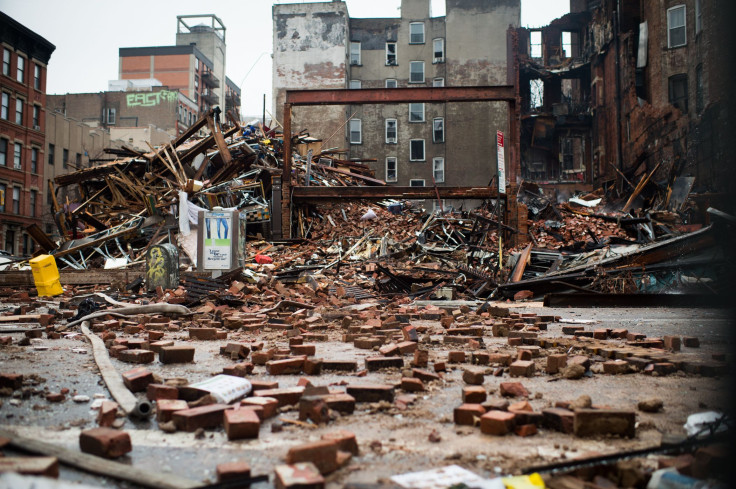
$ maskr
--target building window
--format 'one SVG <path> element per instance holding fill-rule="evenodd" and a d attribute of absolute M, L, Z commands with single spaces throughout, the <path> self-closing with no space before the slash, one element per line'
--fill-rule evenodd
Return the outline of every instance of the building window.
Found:
<path fill-rule="evenodd" d="M 38 130 L 40 130 L 40 106 L 34 104 L 33 108 L 32 119 L 33 125 L 33 129 Z"/>
<path fill-rule="evenodd" d="M 538 30 L 530 31 L 530 54 L 529 52 L 531 58 L 542 58 L 542 32 Z"/>
<path fill-rule="evenodd" d="M 39 149 L 34 147 L 35 148 L 31 148 L 31 172 L 32 174 L 36 174 L 38 169 L 38 165 Z"/>
<path fill-rule="evenodd" d="M 696 35 L 700 33 L 702 29 L 702 9 L 701 0 L 695 0 L 695 31 Z"/>
<path fill-rule="evenodd" d="M 572 33 L 568 31 L 563 31 L 561 35 L 561 42 L 562 52 L 561 54 L 562 58 L 572 58 Z"/>
<path fill-rule="evenodd" d="M 22 170 L 22 144 L 20 143 L 14 143 L 14 166 L 13 164 L 14 169 L 18 170 Z"/>
<path fill-rule="evenodd" d="M 444 158 L 440 157 L 435 157 L 437 158 L 433 158 L 433 175 L 435 183 L 444 183 L 445 179 L 445 171 Z"/>
<path fill-rule="evenodd" d="M 7 188 L 5 184 L 0 183 L 0 213 L 4 213 L 6 210 L 5 206 L 6 202 L 6 192 Z"/>
<path fill-rule="evenodd" d="M 352 89 L 361 89 L 362 85 L 362 84 L 361 80 L 350 80 L 349 83 L 349 88 Z"/>
<path fill-rule="evenodd" d="M 410 179 L 409 184 L 412 187 L 424 187 L 425 185 L 425 181 L 422 179 Z"/>
<path fill-rule="evenodd" d="M 433 78 L 433 87 L 443 87 L 445 86 L 444 81 L 445 81 L 443 77 Z"/>
<path fill-rule="evenodd" d="M 425 122 L 424 107 L 424 103 L 409 103 L 409 122 Z"/>
<path fill-rule="evenodd" d="M 397 58 L 397 42 L 386 42 L 386 59 L 385 64 L 388 66 L 394 66 L 398 65 Z"/>
<path fill-rule="evenodd" d="M 543 106 L 544 102 L 544 82 L 540 79 L 533 79 L 529 81 L 530 87 L 530 109 L 534 110 Z"/>
<path fill-rule="evenodd" d="M 687 78 L 687 74 L 680 74 L 669 77 L 669 100 L 671 104 L 681 110 L 682 114 L 687 114 L 688 108 L 688 101 Z"/>
<path fill-rule="evenodd" d="M 396 182 L 398 178 L 397 157 L 386 157 L 386 172 L 385 174 L 386 182 Z"/>
<path fill-rule="evenodd" d="M 350 65 L 361 65 L 361 42 L 351 41 L 350 44 Z"/>
<path fill-rule="evenodd" d="M 21 191 L 20 187 L 13 187 L 12 192 L 12 212 L 15 214 L 20 214 L 20 197 Z"/>
<path fill-rule="evenodd" d="M 53 144 L 49 144 L 48 149 L 48 164 L 53 165 L 54 165 L 55 155 L 55 145 Z"/>
<path fill-rule="evenodd" d="M 34 89 L 39 90 L 41 90 L 41 66 L 37 64 L 34 64 Z"/>
<path fill-rule="evenodd" d="M 68 149 L 64 148 L 63 150 L 62 157 L 62 168 L 67 168 L 67 164 L 69 155 L 69 153 Z"/>
<path fill-rule="evenodd" d="M 388 144 L 397 144 L 397 119 L 385 119 L 385 142 Z"/>
<path fill-rule="evenodd" d="M 443 63 L 445 60 L 444 38 L 437 38 L 433 40 L 433 63 Z"/>
<path fill-rule="evenodd" d="M 423 83 L 425 79 L 424 72 L 424 61 L 410 61 L 410 83 Z"/>
<path fill-rule="evenodd" d="M 2 71 L 3 75 L 8 76 L 10 76 L 10 64 L 11 54 L 9 50 L 7 49 L 3 49 L 3 66 Z"/>
<path fill-rule="evenodd" d="M 35 190 L 30 190 L 30 198 L 29 202 L 30 208 L 30 216 L 32 217 L 36 217 L 36 211 L 37 191 Z"/>
<path fill-rule="evenodd" d="M 410 161 L 425 161 L 425 141 L 422 139 L 411 139 L 410 142 Z"/>
<path fill-rule="evenodd" d="M 668 47 L 673 48 L 686 45 L 686 9 L 685 5 L 678 5 L 667 10 L 668 34 Z"/>
<path fill-rule="evenodd" d="M 22 83 L 24 82 L 25 64 L 25 58 L 21 56 L 17 56 L 17 64 L 16 79 L 17 81 Z"/>
<path fill-rule="evenodd" d="M 106 109 L 106 123 L 109 124 L 114 125 L 116 122 L 116 109 L 114 108 L 110 108 Z"/>
<path fill-rule="evenodd" d="M 386 79 L 385 82 L 385 88 L 397 88 L 397 80 L 395 79 Z"/>
<path fill-rule="evenodd" d="M 22 126 L 23 122 L 24 100 L 16 97 L 16 99 L 15 123 Z"/>
<path fill-rule="evenodd" d="M 704 107 L 704 88 L 703 71 L 702 64 L 698 64 L 696 67 L 696 113 L 700 114 Z"/>
<path fill-rule="evenodd" d="M 9 103 L 10 97 L 8 93 L 3 92 L 2 95 L 2 100 L 1 104 L 0 117 L 5 120 L 8 120 L 9 116 Z"/>
<path fill-rule="evenodd" d="M 410 44 L 422 44 L 425 42 L 424 37 L 424 22 L 413 22 L 409 24 L 410 28 Z"/>
<path fill-rule="evenodd" d="M 8 140 L 1 138 L 0 139 L 0 166 L 7 166 Z"/>
<path fill-rule="evenodd" d="M 351 144 L 362 144 L 362 121 L 359 119 L 351 119 L 349 122 L 349 135 Z"/>
<path fill-rule="evenodd" d="M 433 121 L 433 142 L 437 143 L 441 143 L 445 141 L 444 120 L 443 118 L 434 118 Z"/>
<path fill-rule="evenodd" d="M 82 168 L 82 164 L 81 155 L 80 153 L 76 153 L 75 159 L 75 163 L 76 169 L 78 169 Z"/>

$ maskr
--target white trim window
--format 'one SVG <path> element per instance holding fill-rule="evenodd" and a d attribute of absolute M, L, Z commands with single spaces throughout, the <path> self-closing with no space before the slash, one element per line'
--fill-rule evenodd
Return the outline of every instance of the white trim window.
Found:
<path fill-rule="evenodd" d="M 409 122 L 425 122 L 425 110 L 424 103 L 409 103 Z"/>
<path fill-rule="evenodd" d="M 395 79 L 390 78 L 385 80 L 385 88 L 397 88 L 397 80 Z"/>
<path fill-rule="evenodd" d="M 360 89 L 362 88 L 362 84 L 361 80 L 350 80 L 349 83 L 349 88 L 352 89 Z"/>
<path fill-rule="evenodd" d="M 106 123 L 109 124 L 114 125 L 116 122 L 116 108 L 107 108 L 106 111 Z"/>
<path fill-rule="evenodd" d="M 349 122 L 349 136 L 350 144 L 362 144 L 362 121 L 359 119 L 351 119 Z"/>
<path fill-rule="evenodd" d="M 8 143 L 8 140 L 4 138 L 0 138 L 0 166 L 7 166 Z"/>
<path fill-rule="evenodd" d="M 398 166 L 396 157 L 386 157 L 385 180 L 387 182 L 398 182 Z"/>
<path fill-rule="evenodd" d="M 25 82 L 24 81 L 25 75 L 25 67 L 26 59 L 22 56 L 17 56 L 17 61 L 16 80 L 21 83 Z"/>
<path fill-rule="evenodd" d="M 386 42 L 385 48 L 386 50 L 386 55 L 385 66 L 398 66 L 397 51 L 397 42 Z"/>
<path fill-rule="evenodd" d="M 409 44 L 424 44 L 425 40 L 424 22 L 411 22 L 409 25 L 410 37 Z"/>
<path fill-rule="evenodd" d="M 410 142 L 410 161 L 425 161 L 425 139 L 411 139 Z"/>
<path fill-rule="evenodd" d="M 432 86 L 435 87 L 444 87 L 445 85 L 445 79 L 442 77 L 436 77 L 438 78 L 434 78 L 433 81 Z"/>
<path fill-rule="evenodd" d="M 433 142 L 437 143 L 441 143 L 445 142 L 445 131 L 444 118 L 433 118 Z"/>
<path fill-rule="evenodd" d="M 34 64 L 34 89 L 39 90 L 41 90 L 41 69 L 40 65 L 36 64 Z"/>
<path fill-rule="evenodd" d="M 409 83 L 424 83 L 425 79 L 424 61 L 410 61 L 410 76 Z"/>
<path fill-rule="evenodd" d="M 423 179 L 410 179 L 409 182 L 409 186 L 412 187 L 424 187 L 425 185 L 425 180 Z"/>
<path fill-rule="evenodd" d="M 31 172 L 32 174 L 36 174 L 38 170 L 38 166 L 39 158 L 40 151 L 39 148 L 33 147 L 31 149 Z"/>
<path fill-rule="evenodd" d="M 7 92 L 2 92 L 1 99 L 0 119 L 9 120 L 9 104 L 10 96 Z"/>
<path fill-rule="evenodd" d="M 433 175 L 435 183 L 445 183 L 445 163 L 443 157 L 434 157 L 433 160 Z"/>
<path fill-rule="evenodd" d="M 22 153 L 23 147 L 21 143 L 16 142 L 14 145 L 14 164 L 13 168 L 17 170 L 22 170 Z"/>
<path fill-rule="evenodd" d="M 6 48 L 3 48 L 3 59 L 2 74 L 6 76 L 10 76 L 11 55 L 10 51 Z"/>
<path fill-rule="evenodd" d="M 396 144 L 398 141 L 397 119 L 385 119 L 385 142 L 388 144 Z"/>
<path fill-rule="evenodd" d="M 24 105 L 25 101 L 24 100 L 20 98 L 16 98 L 15 119 L 15 123 L 19 125 L 23 125 L 24 111 Z"/>
<path fill-rule="evenodd" d="M 361 42 L 357 41 L 350 41 L 350 65 L 361 65 Z"/>
<path fill-rule="evenodd" d="M 702 30 L 702 4 L 701 0 L 695 0 L 695 32 L 697 36 Z"/>
<path fill-rule="evenodd" d="M 444 63 L 445 59 L 445 47 L 444 38 L 434 38 L 433 41 L 433 63 Z"/>
<path fill-rule="evenodd" d="M 687 45 L 686 26 L 686 5 L 678 5 L 667 10 L 668 38 L 668 48 L 674 48 Z"/>

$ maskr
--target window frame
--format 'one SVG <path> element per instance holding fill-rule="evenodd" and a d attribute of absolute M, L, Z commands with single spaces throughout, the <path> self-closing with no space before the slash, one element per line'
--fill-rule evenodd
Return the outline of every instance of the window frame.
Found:
<path fill-rule="evenodd" d="M 348 140 L 350 145 L 357 144 L 362 144 L 362 120 L 353 118 L 349 120 L 348 127 Z M 358 140 L 356 141 L 353 140 L 353 132 L 357 132 L 358 136 Z M 357 131 L 354 130 L 354 126 L 357 122 Z"/>
<path fill-rule="evenodd" d="M 696 37 L 703 30 L 702 25 L 702 0 L 695 0 L 695 31 Z"/>
<path fill-rule="evenodd" d="M 21 82 L 19 83 L 24 83 L 25 78 L 26 64 L 26 58 L 20 55 L 17 55 L 16 64 L 16 81 Z"/>
<path fill-rule="evenodd" d="M 424 22 L 409 22 L 409 44 L 425 44 L 425 40 L 426 34 Z M 413 26 L 421 26 L 421 40 L 413 40 L 414 35 L 416 34 L 412 32 Z"/>
<path fill-rule="evenodd" d="M 13 214 L 20 215 L 22 196 L 22 191 L 21 187 L 13 185 L 12 190 L 13 190 L 12 195 L 12 208 Z M 17 193 L 17 199 L 15 198 Z"/>
<path fill-rule="evenodd" d="M 16 97 L 15 111 L 15 115 L 14 122 L 19 125 L 23 125 L 25 100 L 19 97 Z"/>
<path fill-rule="evenodd" d="M 10 94 L 4 90 L 0 96 L 0 119 L 6 120 L 10 121 L 9 120 Z M 4 111 L 4 116 L 2 115 Z"/>
<path fill-rule="evenodd" d="M 409 182 L 409 186 L 412 187 L 426 187 L 426 183 L 425 179 L 410 179 Z M 415 182 L 421 182 L 421 185 L 414 185 Z"/>
<path fill-rule="evenodd" d="M 387 41 L 385 44 L 385 66 L 398 66 L 398 43 L 394 41 Z M 394 48 L 394 52 L 392 55 L 389 51 L 390 44 Z M 391 56 L 393 56 L 393 61 L 391 61 Z"/>
<path fill-rule="evenodd" d="M 0 182 L 0 213 L 5 213 L 6 211 L 6 204 L 7 188 L 7 184 Z"/>
<path fill-rule="evenodd" d="M 0 160 L 0 166 L 7 167 L 8 157 L 9 140 L 8 139 L 4 137 L 0 137 L 0 144 L 4 145 L 4 148 L 0 147 L 0 155 L 2 155 L 2 160 Z"/>
<path fill-rule="evenodd" d="M 13 147 L 13 169 L 22 171 L 23 167 L 22 166 L 23 160 L 22 162 L 23 150 L 23 144 L 19 142 L 14 142 Z"/>
<path fill-rule="evenodd" d="M 67 168 L 68 164 L 67 166 L 69 156 L 69 152 L 68 148 L 62 148 L 62 168 Z"/>
<path fill-rule="evenodd" d="M 445 128 L 444 117 L 437 117 L 433 118 L 432 127 L 432 137 L 434 143 L 445 143 Z M 441 139 L 436 138 L 437 132 L 436 125 L 438 121 L 442 123 L 441 131 L 442 135 Z"/>
<path fill-rule="evenodd" d="M 31 189 L 29 193 L 29 211 L 30 217 L 37 217 L 36 215 L 37 197 L 37 190 L 33 189 Z"/>
<path fill-rule="evenodd" d="M 444 63 L 445 61 L 445 38 L 433 38 L 432 49 L 433 64 Z M 439 41 L 441 45 L 441 57 L 437 58 L 436 53 L 437 53 L 436 44 Z"/>
<path fill-rule="evenodd" d="M 362 87 L 362 81 L 360 80 L 351 80 L 353 79 L 349 80 L 349 89 L 361 89 Z M 358 86 L 353 86 L 356 85 Z"/>
<path fill-rule="evenodd" d="M 51 143 L 48 143 L 48 148 L 47 153 L 48 151 L 47 159 L 47 163 L 51 165 L 55 165 L 55 144 Z"/>
<path fill-rule="evenodd" d="M 433 165 L 432 172 L 435 183 L 445 183 L 445 161 L 444 157 L 434 157 L 432 160 Z M 437 163 L 441 163 L 441 175 L 442 173 L 441 179 L 438 179 L 436 175 L 437 171 Z"/>
<path fill-rule="evenodd" d="M 673 49 L 685 46 L 687 45 L 687 10 L 685 4 L 680 4 L 667 9 L 667 45 L 668 49 Z M 683 25 L 674 27 L 671 24 L 671 15 L 674 11 L 683 9 Z M 682 28 L 684 33 L 684 38 L 682 44 L 673 45 L 671 37 L 672 37 L 672 29 L 679 29 Z"/>
<path fill-rule="evenodd" d="M 354 66 L 362 66 L 361 59 L 361 49 L 362 49 L 360 41 L 350 41 L 349 50 L 349 65 Z M 354 49 L 357 45 L 357 63 L 354 59 L 355 54 Z"/>
<path fill-rule="evenodd" d="M 385 144 L 398 144 L 398 120 L 394 118 L 386 118 L 384 124 L 385 132 L 384 130 Z M 393 140 L 390 140 L 389 135 L 389 126 L 392 121 L 394 125 L 393 129 L 394 131 L 394 135 Z"/>
<path fill-rule="evenodd" d="M 671 105 L 680 109 L 683 115 L 688 113 L 689 107 L 689 83 L 687 73 L 674 74 L 668 78 L 668 100 Z M 677 98 L 674 95 L 675 84 L 684 81 L 684 96 Z M 680 102 L 684 100 L 684 110 L 680 103 Z"/>
<path fill-rule="evenodd" d="M 33 105 L 32 114 L 32 125 L 34 130 L 36 130 L 40 131 L 41 129 L 40 122 L 41 106 L 36 104 Z"/>
<path fill-rule="evenodd" d="M 31 174 L 37 174 L 38 172 L 38 159 L 40 155 L 40 149 L 37 147 L 31 147 Z"/>
<path fill-rule="evenodd" d="M 443 77 L 436 77 L 433 79 L 432 86 L 435 87 L 444 87 L 445 85 L 445 78 Z"/>
<path fill-rule="evenodd" d="M 543 37 L 541 29 L 533 29 L 529 31 L 529 57 L 533 59 L 542 59 L 544 55 L 543 44 Z M 539 38 L 539 42 L 534 44 L 533 40 L 533 35 L 535 38 L 538 33 Z M 535 56 L 535 47 L 538 47 L 538 56 Z"/>
<path fill-rule="evenodd" d="M 385 164 L 385 181 L 388 183 L 394 183 L 398 181 L 398 161 L 397 157 L 386 157 Z M 394 166 L 393 171 L 394 174 L 392 178 L 389 177 L 389 163 L 392 162 Z"/>
<path fill-rule="evenodd" d="M 6 76 L 10 77 L 11 69 L 11 51 L 7 48 L 3 48 L 3 61 L 2 74 Z"/>
<path fill-rule="evenodd" d="M 422 123 L 426 122 L 425 109 L 425 104 L 422 102 L 415 102 L 413 103 L 409 103 L 408 106 L 409 113 L 408 116 L 410 123 Z M 412 106 L 417 106 L 417 105 L 421 106 L 421 119 L 413 120 L 412 117 Z"/>
<path fill-rule="evenodd" d="M 34 63 L 34 89 L 40 91 L 41 91 L 41 67 L 38 63 Z"/>
<path fill-rule="evenodd" d="M 115 125 L 117 117 L 116 116 L 116 108 L 112 107 L 107 107 L 106 110 L 105 118 L 106 124 L 111 125 Z"/>
<path fill-rule="evenodd" d="M 421 60 L 410 61 L 410 70 L 409 83 L 416 84 L 421 83 L 425 83 L 425 62 Z M 414 80 L 413 77 L 414 72 L 413 67 L 418 65 L 422 66 L 421 67 L 421 80 Z"/>
<path fill-rule="evenodd" d="M 385 80 L 385 88 L 397 88 L 398 86 L 397 80 L 394 78 L 388 78 L 386 79 Z M 394 87 L 389 87 L 388 85 L 390 81 L 393 82 Z"/>
<path fill-rule="evenodd" d="M 425 139 L 410 139 L 409 144 L 410 144 L 409 151 L 409 161 L 424 162 L 426 161 L 426 144 Z M 422 146 L 421 148 L 422 153 L 421 158 L 416 158 L 414 154 L 413 145 L 416 142 L 421 142 Z"/>

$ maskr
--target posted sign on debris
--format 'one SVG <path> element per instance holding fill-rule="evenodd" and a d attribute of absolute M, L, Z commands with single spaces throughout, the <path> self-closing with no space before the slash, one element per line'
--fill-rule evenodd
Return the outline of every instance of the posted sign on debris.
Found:
<path fill-rule="evenodd" d="M 233 226 L 238 220 L 238 213 L 230 210 L 217 210 L 215 211 L 200 211 L 199 220 L 201 224 L 198 230 L 198 264 L 200 270 L 230 270 L 237 265 L 237 258 L 238 226 Z"/>
<path fill-rule="evenodd" d="M 498 183 L 499 193 L 505 194 L 505 172 L 504 149 L 504 136 L 502 131 L 497 131 L 497 149 Z"/>

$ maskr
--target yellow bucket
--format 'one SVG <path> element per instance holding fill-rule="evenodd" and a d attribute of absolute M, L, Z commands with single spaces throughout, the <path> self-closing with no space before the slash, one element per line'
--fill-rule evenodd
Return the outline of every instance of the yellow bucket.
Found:
<path fill-rule="evenodd" d="M 50 255 L 40 255 L 29 260 L 32 271 L 35 285 L 39 296 L 54 296 L 62 294 L 63 290 L 59 280 L 60 275 L 54 257 Z"/>

